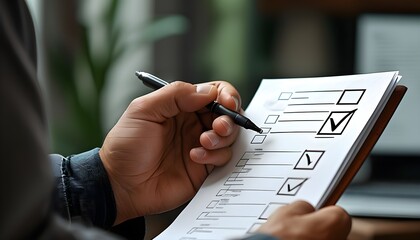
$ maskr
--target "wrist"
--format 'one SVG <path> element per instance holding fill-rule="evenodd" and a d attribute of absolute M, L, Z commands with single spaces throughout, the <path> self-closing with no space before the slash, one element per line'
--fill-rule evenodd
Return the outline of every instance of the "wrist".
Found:
<path fill-rule="evenodd" d="M 120 184 L 117 180 L 118 178 L 114 172 L 111 166 L 109 163 L 108 159 L 105 155 L 103 149 L 100 149 L 99 154 L 100 158 L 105 169 L 107 173 L 111 186 L 115 201 L 116 209 L 116 216 L 113 226 L 117 225 L 125 221 L 140 216 L 136 212 L 134 205 L 131 199 L 132 199 L 129 193 L 126 188 Z"/>

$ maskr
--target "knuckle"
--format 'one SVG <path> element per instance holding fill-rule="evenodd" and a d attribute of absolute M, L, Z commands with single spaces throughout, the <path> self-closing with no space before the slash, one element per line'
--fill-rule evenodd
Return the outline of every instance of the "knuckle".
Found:
<path fill-rule="evenodd" d="M 343 227 L 350 227 L 351 225 L 351 218 L 347 212 L 342 208 L 337 206 L 335 206 L 332 210 L 330 216 L 331 214 L 331 224 L 334 224 Z"/>
<path fill-rule="evenodd" d="M 311 212 L 315 211 L 315 209 L 309 202 L 301 200 L 297 200 L 294 204 L 295 204 L 300 208 L 305 209 L 309 212 Z"/>

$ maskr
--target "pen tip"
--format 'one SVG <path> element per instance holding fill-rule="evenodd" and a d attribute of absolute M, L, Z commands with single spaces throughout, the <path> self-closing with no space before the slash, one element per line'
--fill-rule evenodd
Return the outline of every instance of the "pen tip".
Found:
<path fill-rule="evenodd" d="M 250 129 L 261 134 L 262 132 L 263 134 L 263 130 L 251 121 L 249 121 L 251 120 L 247 121 L 245 128 Z"/>

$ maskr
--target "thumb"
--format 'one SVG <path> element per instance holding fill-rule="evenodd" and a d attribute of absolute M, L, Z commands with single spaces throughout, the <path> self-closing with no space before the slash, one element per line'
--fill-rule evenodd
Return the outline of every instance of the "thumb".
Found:
<path fill-rule="evenodd" d="M 185 82 L 177 81 L 142 97 L 138 98 L 131 103 L 129 109 L 134 109 L 136 116 L 146 120 L 160 122 L 177 115 L 182 112 L 191 112 L 198 111 L 217 98 L 217 89 L 214 85 L 208 84 L 193 85 Z"/>

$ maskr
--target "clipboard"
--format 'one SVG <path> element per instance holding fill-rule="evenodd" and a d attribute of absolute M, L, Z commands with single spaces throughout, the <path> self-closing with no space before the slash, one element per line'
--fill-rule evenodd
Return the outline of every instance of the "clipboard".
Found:
<path fill-rule="evenodd" d="M 323 206 L 335 205 L 335 204 L 340 198 L 356 174 L 357 173 L 368 156 L 386 127 L 405 94 L 408 88 L 403 85 L 397 85 L 384 108 L 379 117 L 365 141 L 362 147 L 357 154 L 355 158 L 338 184 L 334 191 L 331 195 L 327 200 Z"/>
<path fill-rule="evenodd" d="M 252 232 L 266 220 L 277 208 L 299 199 L 306 200 L 318 208 L 336 204 L 371 151 L 403 98 L 407 88 L 398 84 L 398 71 L 365 74 L 316 78 L 263 79 L 259 87 L 246 111 L 265 131 L 261 134 L 243 130 L 240 140 L 233 147 L 232 160 L 223 167 L 215 169 L 208 177 L 201 188 L 172 224 L 155 239 L 205 238 L 220 239 L 231 238 Z M 350 121 L 357 109 L 357 117 Z M 355 131 L 348 130 L 343 134 L 346 127 Z"/>

